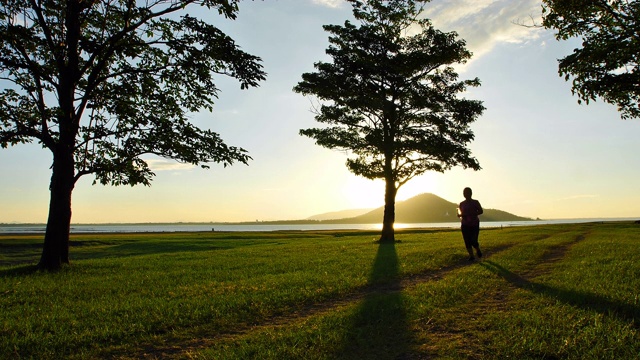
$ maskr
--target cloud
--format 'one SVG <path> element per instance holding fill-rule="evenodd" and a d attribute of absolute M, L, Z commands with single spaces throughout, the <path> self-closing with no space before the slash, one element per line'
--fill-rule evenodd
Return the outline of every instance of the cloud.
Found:
<path fill-rule="evenodd" d="M 179 171 L 190 170 L 196 168 L 196 166 L 192 164 L 179 163 L 179 162 L 163 159 L 144 159 L 152 171 Z"/>
<path fill-rule="evenodd" d="M 313 3 L 322 6 L 324 6 L 332 8 L 337 8 L 341 6 L 344 2 L 344 0 L 312 0 Z"/>
<path fill-rule="evenodd" d="M 520 21 L 529 24 L 532 20 L 540 24 L 541 4 L 540 0 L 434 0 L 426 4 L 423 14 L 432 21 L 435 27 L 443 31 L 456 31 L 467 43 L 468 49 L 474 53 L 474 60 L 489 52 L 497 45 L 501 43 L 523 43 L 534 40 L 539 39 L 545 30 L 538 28 L 528 28 L 514 24 Z"/>
<path fill-rule="evenodd" d="M 467 48 L 474 53 L 472 61 L 488 53 L 497 45 L 501 43 L 523 43 L 539 39 L 546 30 L 538 28 L 520 26 L 516 23 L 533 24 L 541 24 L 541 0 L 433 0 L 425 4 L 423 15 L 431 20 L 436 28 L 446 32 L 455 31 L 467 42 Z M 345 0 L 311 0 L 316 5 L 332 8 L 337 8 L 345 5 Z"/>

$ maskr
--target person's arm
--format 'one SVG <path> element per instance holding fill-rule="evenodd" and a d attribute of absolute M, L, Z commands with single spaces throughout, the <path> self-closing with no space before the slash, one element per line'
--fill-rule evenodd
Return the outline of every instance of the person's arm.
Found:
<path fill-rule="evenodd" d="M 483 214 L 483 209 L 480 203 L 476 199 L 477 209 L 477 215 L 479 215 Z"/>

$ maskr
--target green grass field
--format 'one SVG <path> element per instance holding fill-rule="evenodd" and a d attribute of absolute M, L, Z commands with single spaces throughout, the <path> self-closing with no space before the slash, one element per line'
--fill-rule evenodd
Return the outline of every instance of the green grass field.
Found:
<path fill-rule="evenodd" d="M 5 359 L 436 359 L 635 359 L 640 357 L 640 225 L 625 222 L 482 229 L 480 241 L 486 256 L 480 261 L 468 263 L 460 234 L 454 230 L 407 230 L 397 232 L 397 245 L 376 245 L 377 233 L 356 231 L 233 233 L 97 234 L 72 236 L 72 265 L 55 274 L 35 271 L 42 243 L 42 236 L 0 235 L 0 358 Z"/>

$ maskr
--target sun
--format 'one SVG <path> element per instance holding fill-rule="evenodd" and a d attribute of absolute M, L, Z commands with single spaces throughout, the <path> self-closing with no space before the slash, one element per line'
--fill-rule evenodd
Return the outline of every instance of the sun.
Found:
<path fill-rule="evenodd" d="M 348 205 L 352 208 L 375 208 L 384 205 L 384 181 L 380 180 L 371 180 L 351 174 L 347 179 L 342 189 L 342 194 Z"/>
<path fill-rule="evenodd" d="M 342 189 L 343 196 L 347 204 L 352 208 L 376 208 L 384 205 L 384 198 L 385 184 L 383 180 L 371 180 L 353 175 L 350 175 L 347 179 Z M 433 192 L 437 184 L 434 174 L 426 174 L 409 181 L 401 187 L 396 197 L 396 201 L 402 201 L 423 193 Z"/>

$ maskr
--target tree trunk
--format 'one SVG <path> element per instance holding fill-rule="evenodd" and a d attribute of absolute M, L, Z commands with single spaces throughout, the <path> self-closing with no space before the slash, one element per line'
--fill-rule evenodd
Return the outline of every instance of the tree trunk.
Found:
<path fill-rule="evenodd" d="M 44 241 L 43 251 L 40 259 L 39 268 L 46 270 L 53 271 L 60 269 L 63 264 L 69 264 L 69 240 L 71 216 L 71 198 L 74 185 L 74 177 L 73 154 L 69 151 L 63 151 L 54 152 L 54 157 L 51 182 L 50 187 L 50 205 Z"/>
<path fill-rule="evenodd" d="M 395 215 L 395 199 L 397 190 L 395 186 L 395 182 L 391 179 L 386 178 L 385 181 L 385 203 L 383 219 L 383 224 L 381 237 L 379 242 L 384 243 L 394 243 L 395 241 L 394 229 Z"/>
<path fill-rule="evenodd" d="M 43 249 L 39 267 L 46 270 L 56 270 L 69 263 L 69 240 L 71 217 L 71 201 L 72 193 L 75 183 L 74 155 L 75 141 L 79 126 L 79 120 L 83 114 L 75 114 L 75 89 L 80 80 L 79 61 L 79 43 L 81 28 L 80 22 L 81 0 L 71 0 L 66 2 L 65 25 L 66 30 L 65 49 L 63 56 L 65 60 L 58 69 L 59 73 L 58 100 L 60 107 L 60 113 L 58 118 L 59 134 L 56 144 L 50 146 L 53 156 L 52 176 L 50 186 L 50 204 Z"/>

